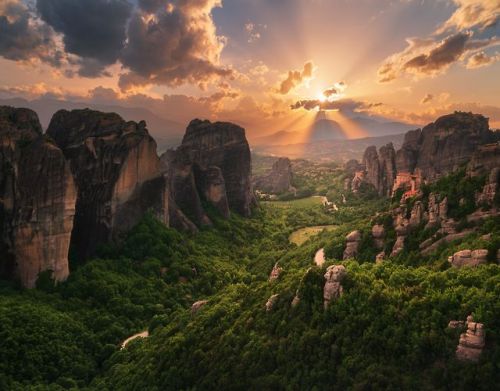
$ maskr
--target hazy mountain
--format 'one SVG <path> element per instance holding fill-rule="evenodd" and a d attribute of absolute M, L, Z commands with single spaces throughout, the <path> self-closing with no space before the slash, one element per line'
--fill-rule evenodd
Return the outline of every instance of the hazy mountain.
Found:
<path fill-rule="evenodd" d="M 54 113 L 59 110 L 64 109 L 68 110 L 88 108 L 105 112 L 115 112 L 128 121 L 137 121 L 145 120 L 150 133 L 155 139 L 158 145 L 158 150 L 162 151 L 174 146 L 180 144 L 185 129 L 185 125 L 179 123 L 162 117 L 145 108 L 139 107 L 128 107 L 117 105 L 102 104 L 89 102 L 81 102 L 44 98 L 29 101 L 21 98 L 12 98 L 8 99 L 0 99 L 0 105 L 5 105 L 29 108 L 35 111 L 38 115 L 43 128 L 46 129 Z"/>

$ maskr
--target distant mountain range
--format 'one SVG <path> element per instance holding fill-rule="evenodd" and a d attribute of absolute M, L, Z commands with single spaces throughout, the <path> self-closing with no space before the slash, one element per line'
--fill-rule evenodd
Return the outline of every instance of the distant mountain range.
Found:
<path fill-rule="evenodd" d="M 318 115 L 317 119 L 309 129 L 297 130 L 298 131 L 281 130 L 266 136 L 256 138 L 252 140 L 252 145 L 256 147 L 260 147 L 282 145 L 302 144 L 320 142 L 330 140 L 347 140 L 348 138 L 341 126 L 337 121 L 327 118 L 323 115 Z M 356 116 L 348 119 L 354 125 L 366 132 L 368 137 L 378 137 L 404 133 L 409 130 L 420 127 L 417 125 L 394 121 L 385 121 L 368 117 L 360 116 Z M 307 140 L 304 139 L 304 134 L 307 134 Z"/>
<path fill-rule="evenodd" d="M 344 162 L 351 159 L 356 159 L 361 160 L 363 153 L 367 147 L 373 145 L 378 148 L 392 141 L 395 149 L 401 148 L 404 138 L 404 133 L 399 134 L 393 134 L 376 137 L 369 137 L 356 139 L 330 140 L 321 140 L 308 143 L 288 144 L 276 145 L 278 144 L 270 144 L 252 145 L 252 152 L 261 154 L 277 156 L 286 156 L 293 159 L 298 158 L 302 158 L 314 161 L 331 161 Z M 290 132 L 285 132 L 280 135 L 281 140 Z"/>
<path fill-rule="evenodd" d="M 128 107 L 116 105 L 111 105 L 88 102 L 81 102 L 44 98 L 33 100 L 28 100 L 21 98 L 11 98 L 9 99 L 0 99 L 0 105 L 29 108 L 35 111 L 38 115 L 43 128 L 46 129 L 54 113 L 59 110 L 63 109 L 70 110 L 88 108 L 95 110 L 106 112 L 114 112 L 118 114 L 127 121 L 134 121 L 138 122 L 142 120 L 146 121 L 148 129 L 156 141 L 160 152 L 180 144 L 185 129 L 185 125 L 179 123 L 162 117 L 145 108 L 139 107 Z"/>

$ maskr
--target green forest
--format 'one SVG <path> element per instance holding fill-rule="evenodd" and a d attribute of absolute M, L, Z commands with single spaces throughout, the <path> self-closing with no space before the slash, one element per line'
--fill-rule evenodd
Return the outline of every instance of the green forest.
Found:
<path fill-rule="evenodd" d="M 69 280 L 55 285 L 48 272 L 39 276 L 37 289 L 22 289 L 13 282 L 0 282 L 0 389 L 5 390 L 340 390 L 435 390 L 497 390 L 500 379 L 500 266 L 493 259 L 478 268 L 451 268 L 447 257 L 462 248 L 486 248 L 494 255 L 500 246 L 500 218 L 488 218 L 461 242 L 450 244 L 422 257 L 417 244 L 433 233 L 422 229 L 408 238 L 404 252 L 377 265 L 368 233 L 375 222 L 388 227 L 387 247 L 391 245 L 391 210 L 397 202 L 379 198 L 368 190 L 359 194 L 347 194 L 347 202 L 332 213 L 316 202 L 262 202 L 248 220 L 233 213 L 227 221 L 210 212 L 214 225 L 195 234 L 181 233 L 165 226 L 149 214 L 121 240 L 100 248 L 96 257 L 83 263 L 72 262 Z M 432 191 L 450 197 L 449 212 L 458 219 L 470 212 L 470 198 L 484 183 L 484 178 L 467 179 L 461 171 L 424 189 L 424 198 Z M 447 329 L 449 320 L 464 320 L 470 314 L 486 328 L 486 347 L 478 363 L 460 362 L 454 357 L 461 329 Z M 343 264 L 347 270 L 343 295 L 326 309 L 323 305 L 324 270 L 332 264 Z M 363 235 L 358 258 L 341 261 L 347 232 L 359 228 Z M 319 225 L 339 226 L 336 230 L 320 232 L 299 246 L 289 242 L 290 234 L 300 228 Z M 150 337 L 134 339 L 122 350 L 121 343 L 129 336 L 147 329 Z M 320 267 L 313 264 L 314 253 L 324 247 L 327 261 Z M 267 280 L 276 261 L 284 269 L 276 281 Z M 342 178 L 340 173 L 329 192 L 340 199 Z M 266 311 L 265 303 L 272 294 L 280 295 L 271 311 Z M 194 314 L 191 305 L 200 299 L 209 301 Z M 296 294 L 301 298 L 297 306 L 291 304 Z"/>

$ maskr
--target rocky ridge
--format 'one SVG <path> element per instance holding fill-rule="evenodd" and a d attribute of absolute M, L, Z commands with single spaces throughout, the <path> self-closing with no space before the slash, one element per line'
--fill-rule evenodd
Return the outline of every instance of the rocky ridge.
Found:
<path fill-rule="evenodd" d="M 7 107 L 0 107 L 0 222 L 0 249 L 1 257 L 0 268 L 2 275 L 8 278 L 18 278 L 23 286 L 30 288 L 34 287 L 40 272 L 50 271 L 55 281 L 65 280 L 69 274 L 68 254 L 75 210 L 76 191 L 69 165 L 66 161 L 62 152 L 53 142 L 43 136 L 37 114 L 30 110 Z"/>

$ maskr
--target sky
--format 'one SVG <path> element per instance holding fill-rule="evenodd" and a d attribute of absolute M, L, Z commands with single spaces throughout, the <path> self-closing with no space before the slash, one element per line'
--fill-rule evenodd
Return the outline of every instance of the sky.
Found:
<path fill-rule="evenodd" d="M 345 126 L 350 138 L 363 137 L 363 130 L 349 125 L 349 118 L 361 114 L 378 119 L 425 125 L 443 114 L 459 110 L 481 113 L 489 117 L 491 127 L 500 127 L 500 0 L 118 0 L 0 0 L 0 98 L 55 99 L 147 108 L 161 117 L 184 124 L 195 117 L 236 122 L 246 128 L 252 138 L 283 130 L 301 130 L 307 128 L 321 110 Z"/>

